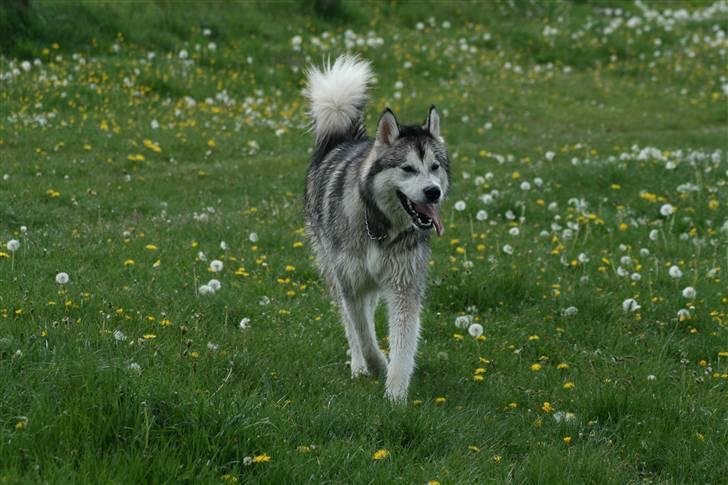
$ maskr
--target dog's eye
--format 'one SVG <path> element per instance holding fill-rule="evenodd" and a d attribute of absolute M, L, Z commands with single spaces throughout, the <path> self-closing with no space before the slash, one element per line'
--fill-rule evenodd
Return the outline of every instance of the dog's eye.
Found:
<path fill-rule="evenodd" d="M 439 169 L 440 165 L 436 163 L 435 163 L 431 165 L 431 171 L 435 171 Z"/>
<path fill-rule="evenodd" d="M 404 172 L 409 173 L 416 173 L 416 171 L 414 167 L 410 166 L 402 166 L 401 168 Z"/>

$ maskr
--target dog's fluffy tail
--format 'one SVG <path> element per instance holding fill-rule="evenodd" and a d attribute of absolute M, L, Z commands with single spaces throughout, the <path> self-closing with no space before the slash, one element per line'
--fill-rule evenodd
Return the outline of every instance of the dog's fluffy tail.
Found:
<path fill-rule="evenodd" d="M 374 79 L 370 63 L 355 56 L 343 55 L 336 59 L 332 66 L 329 60 L 320 68 L 311 66 L 307 72 L 307 85 L 304 93 L 310 103 L 310 110 L 315 138 L 315 151 L 319 157 L 323 157 L 328 151 L 341 142 L 358 139 L 366 136 L 366 128 L 364 122 L 364 110 L 368 100 L 367 89 Z"/>

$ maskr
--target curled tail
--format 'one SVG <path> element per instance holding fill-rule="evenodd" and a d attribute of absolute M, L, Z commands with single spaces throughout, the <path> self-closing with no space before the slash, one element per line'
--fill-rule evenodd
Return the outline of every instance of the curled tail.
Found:
<path fill-rule="evenodd" d="M 374 79 L 370 63 L 349 55 L 342 55 L 336 59 L 332 66 L 329 60 L 320 68 L 311 65 L 307 73 L 307 85 L 304 93 L 310 103 L 310 112 L 315 136 L 314 159 L 321 159 L 334 147 L 340 143 L 365 137 L 364 110 L 368 100 L 367 89 Z"/>

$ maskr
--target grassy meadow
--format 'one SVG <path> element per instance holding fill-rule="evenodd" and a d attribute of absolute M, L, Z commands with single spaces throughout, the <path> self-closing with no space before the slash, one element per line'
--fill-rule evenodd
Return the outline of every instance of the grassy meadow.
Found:
<path fill-rule="evenodd" d="M 657 2 L 426 1 L 410 2 L 264 1 L 138 2 L 30 0 L 0 7 L 0 483 L 725 483 L 728 472 L 728 20 L 726 0 Z M 406 406 L 393 406 L 383 399 L 383 381 L 350 378 L 343 327 L 315 267 L 302 228 L 303 181 L 312 143 L 301 93 L 307 64 L 351 51 L 371 60 L 378 75 L 368 112 L 370 133 L 380 111 L 388 105 L 406 123 L 422 122 L 431 103 L 438 105 L 453 167 L 453 190 L 442 211 L 446 234 L 434 239 L 418 365 Z M 382 348 L 387 348 L 385 312 L 381 308 L 376 320 Z"/>

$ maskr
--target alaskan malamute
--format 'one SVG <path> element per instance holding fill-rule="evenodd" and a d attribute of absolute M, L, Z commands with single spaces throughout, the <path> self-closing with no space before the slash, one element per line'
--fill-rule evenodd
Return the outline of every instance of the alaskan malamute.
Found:
<path fill-rule="evenodd" d="M 449 161 L 445 144 L 440 134 L 440 118 L 434 106 L 430 107 L 425 121 L 420 125 L 400 125 L 392 111 L 387 109 L 381 114 L 374 139 L 368 138 L 364 118 L 368 87 L 374 77 L 369 63 L 352 56 L 341 56 L 334 63 L 309 70 L 305 94 L 309 101 L 315 141 L 306 180 L 305 199 L 306 226 L 318 263 L 333 296 L 340 306 L 349 343 L 352 377 L 376 374 L 386 378 L 386 395 L 391 401 L 404 402 L 414 367 L 420 328 L 420 310 L 426 286 L 426 275 L 430 254 L 429 239 L 432 228 L 441 236 L 443 229 L 438 207 L 447 194 L 450 183 Z M 380 350 L 375 333 L 374 314 L 380 295 L 386 302 L 389 314 L 389 361 Z"/>

